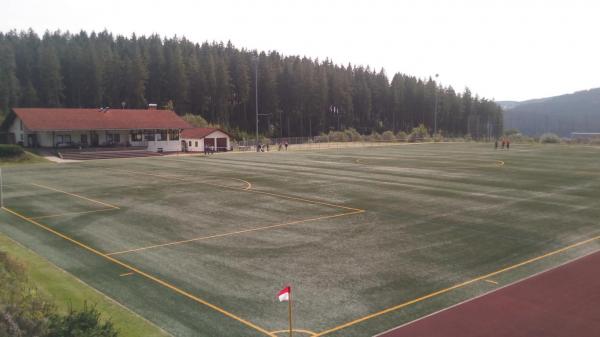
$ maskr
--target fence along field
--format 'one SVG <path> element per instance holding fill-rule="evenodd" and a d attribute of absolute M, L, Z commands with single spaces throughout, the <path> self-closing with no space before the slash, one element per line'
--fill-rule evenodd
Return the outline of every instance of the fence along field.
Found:
<path fill-rule="evenodd" d="M 277 302 L 274 294 L 288 283 L 294 287 L 294 324 L 297 336 L 359 336 L 372 335 L 599 248 L 599 206 L 598 148 L 551 146 L 517 146 L 509 151 L 495 151 L 487 144 L 428 144 L 354 148 L 344 148 L 316 151 L 223 154 L 206 158 L 202 156 L 93 161 L 63 165 L 44 165 L 3 169 L 4 201 L 0 230 L 176 336 L 282 336 L 287 325 L 287 307 Z"/>

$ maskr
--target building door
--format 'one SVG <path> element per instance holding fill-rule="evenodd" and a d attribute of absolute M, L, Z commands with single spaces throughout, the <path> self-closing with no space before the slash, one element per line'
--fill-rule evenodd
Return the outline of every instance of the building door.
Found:
<path fill-rule="evenodd" d="M 215 147 L 215 138 L 204 138 L 204 149 L 205 151 L 208 149 L 216 150 Z"/>
<path fill-rule="evenodd" d="M 187 144 L 185 140 L 182 140 L 181 143 L 181 151 L 184 152 L 188 152 Z"/>
<path fill-rule="evenodd" d="M 81 146 L 87 146 L 88 144 L 88 135 L 86 134 L 81 134 L 80 137 L 80 142 Z"/>
<path fill-rule="evenodd" d="M 36 147 L 38 146 L 37 139 L 37 135 L 35 134 L 30 134 L 28 135 L 27 136 L 27 146 L 32 147 Z"/>
<path fill-rule="evenodd" d="M 97 133 L 93 132 L 91 132 L 90 135 L 90 142 L 91 146 L 95 146 L 94 147 L 99 145 L 99 138 Z"/>
<path fill-rule="evenodd" d="M 227 138 L 216 138 L 217 147 L 217 151 L 227 151 Z"/>

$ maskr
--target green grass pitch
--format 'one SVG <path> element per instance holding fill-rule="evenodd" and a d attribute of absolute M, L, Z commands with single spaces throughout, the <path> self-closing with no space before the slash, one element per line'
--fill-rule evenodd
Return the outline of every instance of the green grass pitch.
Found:
<path fill-rule="evenodd" d="M 510 151 L 495 151 L 490 144 L 460 144 L 427 144 L 284 152 L 219 154 L 212 156 L 180 156 L 7 167 L 3 169 L 5 210 L 0 213 L 0 231 L 176 336 L 283 336 L 287 327 L 287 304 L 277 302 L 275 294 L 286 285 L 292 285 L 295 336 L 370 336 L 600 248 L 600 147 L 515 145 Z"/>

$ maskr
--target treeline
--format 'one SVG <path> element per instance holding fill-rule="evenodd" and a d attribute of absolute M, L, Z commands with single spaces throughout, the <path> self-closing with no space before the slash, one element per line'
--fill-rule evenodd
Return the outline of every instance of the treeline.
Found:
<path fill-rule="evenodd" d="M 4 111 L 16 106 L 83 107 L 141 108 L 151 103 L 172 107 L 180 114 L 190 113 L 202 116 L 211 123 L 247 132 L 255 131 L 255 68 L 257 59 L 259 110 L 261 114 L 259 132 L 274 137 L 317 135 L 324 132 L 352 127 L 365 134 L 387 130 L 408 131 L 420 124 L 426 125 L 429 130 L 433 130 L 436 99 L 438 104 L 438 129 L 449 135 L 469 135 L 476 137 L 502 134 L 502 111 L 493 101 L 477 97 L 468 90 L 458 93 L 451 87 L 443 87 L 430 78 L 422 79 L 399 73 L 389 79 L 385 72 L 353 65 L 341 66 L 330 62 L 295 56 L 284 56 L 274 51 L 267 53 L 235 48 L 231 43 L 194 43 L 184 38 L 162 38 L 158 35 L 126 37 L 105 32 L 79 33 L 47 32 L 41 37 L 32 31 L 22 32 L 12 31 L 0 34 L 0 109 Z"/>

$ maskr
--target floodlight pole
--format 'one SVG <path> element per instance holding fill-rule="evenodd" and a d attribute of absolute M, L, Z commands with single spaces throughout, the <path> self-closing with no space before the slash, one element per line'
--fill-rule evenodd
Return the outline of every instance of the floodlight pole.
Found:
<path fill-rule="evenodd" d="M 259 125 L 258 101 L 258 65 L 259 57 L 257 53 L 255 61 L 255 96 L 256 128 L 256 150 L 258 153 L 259 149 L 259 137 L 258 133 L 259 133 L 258 129 Z"/>
<path fill-rule="evenodd" d="M 437 80 L 439 76 L 440 75 L 436 73 L 435 76 L 436 79 L 435 84 L 435 99 L 434 118 L 434 137 L 437 133 L 437 119 L 438 101 L 438 85 Z"/>

